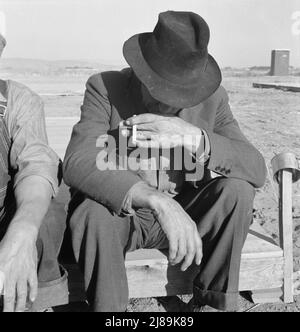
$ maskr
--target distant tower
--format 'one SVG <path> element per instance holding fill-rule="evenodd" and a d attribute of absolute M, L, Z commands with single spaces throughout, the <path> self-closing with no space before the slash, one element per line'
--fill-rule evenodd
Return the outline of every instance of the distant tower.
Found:
<path fill-rule="evenodd" d="M 271 70 L 270 75 L 273 76 L 287 76 L 289 75 L 290 57 L 290 50 L 274 50 L 272 51 Z"/>

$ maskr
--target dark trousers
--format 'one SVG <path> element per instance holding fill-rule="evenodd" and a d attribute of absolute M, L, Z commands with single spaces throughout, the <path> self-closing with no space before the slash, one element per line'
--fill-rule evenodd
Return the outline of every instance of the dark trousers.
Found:
<path fill-rule="evenodd" d="M 67 273 L 63 270 L 61 268 L 58 262 L 58 257 L 62 243 L 66 226 L 66 214 L 57 200 L 53 200 L 52 203 L 40 229 L 37 242 L 38 262 L 38 276 L 39 286 L 37 299 L 32 308 L 33 311 L 39 311 L 51 307 L 67 304 L 69 299 L 68 290 L 68 282 Z M 0 223 L 0 241 L 4 237 L 8 226 L 15 213 L 15 209 L 12 205 L 2 217 Z"/>
<path fill-rule="evenodd" d="M 203 260 L 197 276 L 194 281 L 194 293 L 195 301 L 201 305 L 205 304 L 221 310 L 235 310 L 237 305 L 241 252 L 252 221 L 252 211 L 255 192 L 252 186 L 246 182 L 234 179 L 216 178 L 196 189 L 188 186 L 175 198 L 196 223 L 203 242 Z M 124 259 L 126 252 L 142 248 L 166 248 L 167 244 L 166 237 L 150 210 L 139 210 L 135 216 L 122 218 L 112 214 L 108 209 L 94 201 L 86 199 L 77 207 L 70 220 L 70 224 L 75 255 L 84 274 L 86 288 L 88 299 L 94 311 L 117 312 L 125 311 L 128 303 L 128 287 Z"/>

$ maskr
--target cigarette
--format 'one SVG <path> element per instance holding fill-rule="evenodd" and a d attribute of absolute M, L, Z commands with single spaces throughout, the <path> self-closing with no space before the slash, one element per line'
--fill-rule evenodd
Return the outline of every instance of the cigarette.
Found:
<path fill-rule="evenodd" d="M 137 125 L 133 125 L 132 130 L 132 142 L 135 146 L 137 142 Z M 136 115 L 133 116 L 136 117 Z"/>

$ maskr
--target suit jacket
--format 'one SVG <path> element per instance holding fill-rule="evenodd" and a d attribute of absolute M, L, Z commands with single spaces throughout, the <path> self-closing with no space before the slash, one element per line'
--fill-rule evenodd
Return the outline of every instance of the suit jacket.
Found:
<path fill-rule="evenodd" d="M 186 171 L 160 170 L 157 177 L 151 175 L 151 171 L 147 172 L 126 170 L 99 170 L 96 164 L 97 158 L 103 147 L 97 147 L 97 141 L 101 136 L 118 132 L 120 122 L 136 115 L 148 112 L 142 102 L 140 84 L 130 68 L 119 72 L 104 72 L 93 76 L 88 80 L 81 115 L 81 120 L 75 125 L 70 143 L 67 150 L 64 162 L 64 179 L 67 185 L 104 205 L 117 214 L 121 213 L 124 201 L 129 190 L 137 183 L 143 180 L 160 190 L 168 192 L 174 195 L 180 191 L 185 181 L 183 175 Z M 206 165 L 203 177 L 200 181 L 206 181 L 211 171 L 225 177 L 235 178 L 247 181 L 255 187 L 263 186 L 266 176 L 266 167 L 263 157 L 257 150 L 246 138 L 241 131 L 230 109 L 228 96 L 222 85 L 215 93 L 206 100 L 195 107 L 181 110 L 178 116 L 206 131 L 210 140 L 211 152 L 209 161 Z"/>

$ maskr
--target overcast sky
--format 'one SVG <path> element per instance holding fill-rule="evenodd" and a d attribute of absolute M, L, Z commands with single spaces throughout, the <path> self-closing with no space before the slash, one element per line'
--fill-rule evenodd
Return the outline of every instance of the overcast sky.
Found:
<path fill-rule="evenodd" d="M 170 9 L 177 10 L 188 10 L 196 12 L 204 17 L 211 27 L 211 35 L 210 52 L 218 61 L 222 67 L 227 66 L 241 67 L 259 65 L 269 65 L 271 49 L 278 48 L 291 49 L 292 53 L 291 64 L 300 67 L 300 0 L 0 0 L 0 12 L 4 13 L 6 21 L 6 32 L 8 44 L 4 57 L 19 57 L 35 59 L 62 60 L 85 59 L 98 60 L 110 64 L 118 64 L 123 63 L 122 50 L 123 42 L 134 34 L 141 32 L 152 31 L 156 23 L 159 12 Z"/>

